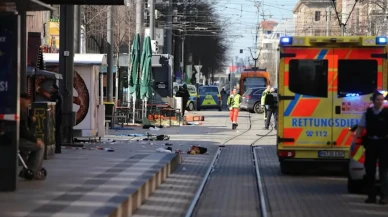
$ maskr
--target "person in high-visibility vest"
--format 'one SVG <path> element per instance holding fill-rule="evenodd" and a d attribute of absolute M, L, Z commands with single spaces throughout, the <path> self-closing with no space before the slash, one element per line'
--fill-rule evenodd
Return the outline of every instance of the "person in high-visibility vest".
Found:
<path fill-rule="evenodd" d="M 263 91 L 262 94 L 260 106 L 263 108 L 261 109 L 265 112 L 263 113 L 264 115 L 264 124 L 266 124 L 267 116 L 267 110 L 265 106 L 265 102 L 266 96 L 270 93 L 271 87 L 269 84 L 266 89 L 266 90 Z"/>
<path fill-rule="evenodd" d="M 231 108 L 231 104 L 232 106 L 234 96 L 233 91 L 233 89 L 230 93 L 230 94 L 227 99 L 227 104 L 228 108 L 230 111 L 230 116 L 229 116 L 231 121 L 233 122 L 233 117 L 232 113 L 233 115 Z"/>
<path fill-rule="evenodd" d="M 237 91 L 235 88 L 232 92 L 228 99 L 227 104 L 229 108 L 230 112 L 230 118 L 232 122 L 232 129 L 236 129 L 238 125 L 237 122 L 238 115 L 239 113 L 239 109 L 241 101 L 241 96 Z"/>

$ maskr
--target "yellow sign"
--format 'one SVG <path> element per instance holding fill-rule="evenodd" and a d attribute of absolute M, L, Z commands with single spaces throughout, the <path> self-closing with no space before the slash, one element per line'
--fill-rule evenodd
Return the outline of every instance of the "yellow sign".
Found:
<path fill-rule="evenodd" d="M 55 22 L 51 21 L 50 23 L 49 21 L 48 34 L 49 32 L 49 37 L 48 41 L 49 45 L 53 48 L 54 47 L 58 49 L 59 49 L 59 43 L 60 39 L 59 34 L 60 30 L 59 29 L 59 22 L 53 21 Z"/>

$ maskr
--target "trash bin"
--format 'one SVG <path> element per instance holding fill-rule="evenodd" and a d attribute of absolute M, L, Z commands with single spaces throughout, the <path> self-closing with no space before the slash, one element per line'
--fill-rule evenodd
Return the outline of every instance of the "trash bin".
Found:
<path fill-rule="evenodd" d="M 56 102 L 33 102 L 31 108 L 31 113 L 30 115 L 35 117 L 36 121 L 33 125 L 34 133 L 35 136 L 42 139 L 46 146 L 44 155 L 44 159 L 48 159 L 54 157 L 55 153 L 55 108 Z"/>
<path fill-rule="evenodd" d="M 109 125 L 112 129 L 114 127 L 113 122 L 114 118 L 110 117 L 106 117 L 109 116 L 113 116 L 114 114 L 114 102 L 104 102 L 105 108 L 105 120 L 109 120 L 111 121 Z"/>

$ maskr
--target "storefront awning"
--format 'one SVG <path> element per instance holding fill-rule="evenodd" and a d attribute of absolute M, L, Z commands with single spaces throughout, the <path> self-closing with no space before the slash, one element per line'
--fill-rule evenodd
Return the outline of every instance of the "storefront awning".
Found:
<path fill-rule="evenodd" d="M 40 70 L 33 67 L 27 67 L 27 76 L 38 75 L 44 76 L 49 78 L 58 79 L 60 80 L 63 79 L 62 75 L 58 73 L 53 72 L 45 70 Z"/>
<path fill-rule="evenodd" d="M 22 3 L 27 5 L 26 11 L 46 11 L 50 10 L 52 11 L 57 10 L 48 4 L 46 4 L 39 0 L 2 0 L 0 4 L 0 10 L 2 9 L 8 11 L 8 10 L 13 11 L 11 10 L 16 10 L 16 2 L 21 1 Z"/>

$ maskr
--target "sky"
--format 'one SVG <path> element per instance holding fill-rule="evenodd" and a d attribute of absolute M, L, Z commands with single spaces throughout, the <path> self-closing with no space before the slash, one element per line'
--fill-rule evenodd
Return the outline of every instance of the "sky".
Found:
<path fill-rule="evenodd" d="M 256 53 L 255 46 L 256 26 L 259 21 L 267 20 L 280 21 L 286 18 L 292 18 L 293 16 L 292 10 L 297 2 L 297 0 L 264 0 L 260 1 L 252 0 L 210 0 L 220 16 L 221 21 L 226 28 L 226 33 L 229 37 L 231 49 L 229 50 L 230 58 L 237 56 L 244 59 L 246 56 L 250 56 L 250 51 L 246 48 L 251 47 L 253 53 Z M 240 49 L 244 49 L 243 54 L 240 54 Z M 256 7 L 259 1 L 260 7 Z M 260 18 L 258 15 L 258 8 L 260 13 Z M 229 63 L 231 65 L 232 60 L 230 60 Z"/>

